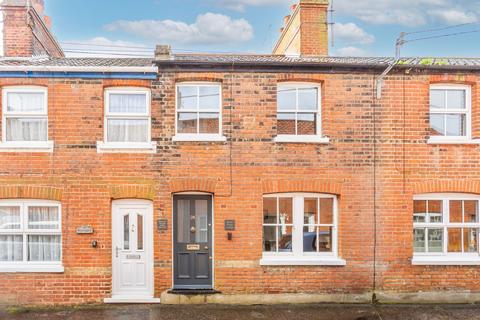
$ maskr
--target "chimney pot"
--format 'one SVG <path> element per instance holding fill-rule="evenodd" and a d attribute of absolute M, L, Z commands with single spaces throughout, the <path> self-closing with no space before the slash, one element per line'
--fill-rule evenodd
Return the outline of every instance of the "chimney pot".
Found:
<path fill-rule="evenodd" d="M 296 9 L 298 5 L 299 4 L 294 4 L 292 5 L 291 6 L 291 10 L 293 13 Z"/>
<path fill-rule="evenodd" d="M 171 58 L 171 46 L 169 45 L 157 45 L 155 51 L 155 59 L 158 60 L 170 60 Z"/>
<path fill-rule="evenodd" d="M 284 25 L 286 26 L 288 23 L 291 17 L 291 15 L 288 15 L 284 17 Z"/>

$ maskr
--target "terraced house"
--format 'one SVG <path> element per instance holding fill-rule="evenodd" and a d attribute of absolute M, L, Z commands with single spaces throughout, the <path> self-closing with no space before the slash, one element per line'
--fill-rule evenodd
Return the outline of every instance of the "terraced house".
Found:
<path fill-rule="evenodd" d="M 301 0 L 292 10 L 272 55 L 173 54 L 168 46 L 158 46 L 153 59 L 67 58 L 51 34 L 39 0 L 32 7 L 19 0 L 3 0 L 1 9 L 3 16 L 1 32 L 3 57 L 0 61 L 1 117 L 0 170 L 0 304 L 73 304 L 97 302 L 234 303 L 333 301 L 340 302 L 393 301 L 477 301 L 480 296 L 479 242 L 480 152 L 479 80 L 480 59 L 404 59 L 393 68 L 379 88 L 377 78 L 395 60 L 391 58 L 349 58 L 328 56 L 327 0 Z"/>

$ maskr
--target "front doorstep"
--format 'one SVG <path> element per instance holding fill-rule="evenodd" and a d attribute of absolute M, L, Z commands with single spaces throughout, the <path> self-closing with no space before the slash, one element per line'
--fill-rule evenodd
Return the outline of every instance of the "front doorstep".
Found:
<path fill-rule="evenodd" d="M 160 298 L 149 297 L 123 296 L 113 296 L 110 298 L 105 298 L 103 303 L 114 304 L 116 303 L 121 304 L 139 303 L 146 304 L 155 304 L 160 303 Z"/>
<path fill-rule="evenodd" d="M 170 294 L 187 295 L 198 295 L 219 294 L 222 292 L 212 289 L 180 289 L 176 288 L 178 289 L 172 289 L 166 292 Z"/>

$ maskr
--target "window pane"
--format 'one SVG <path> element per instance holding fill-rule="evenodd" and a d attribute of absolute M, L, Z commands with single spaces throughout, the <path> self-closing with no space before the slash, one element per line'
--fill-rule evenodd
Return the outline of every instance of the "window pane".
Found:
<path fill-rule="evenodd" d="M 446 132 L 447 136 L 465 136 L 466 134 L 466 115 L 464 114 L 458 115 L 460 114 L 447 114 L 446 117 L 447 124 L 446 125 Z"/>
<path fill-rule="evenodd" d="M 439 135 L 444 136 L 445 134 L 445 124 L 444 120 L 446 115 L 432 114 L 430 116 L 430 134 L 433 135 Z"/>
<path fill-rule="evenodd" d="M 303 230 L 303 251 L 306 252 L 317 252 L 318 243 L 317 242 L 317 235 L 318 227 L 314 226 L 305 226 Z"/>
<path fill-rule="evenodd" d="M 20 207 L 10 206 L 12 207 L 0 207 L 0 229 L 6 230 L 19 229 L 20 229 L 21 225 L 20 218 Z"/>
<path fill-rule="evenodd" d="M 333 224 L 333 202 L 334 202 L 333 198 L 321 198 L 320 201 L 320 223 L 323 224 Z"/>
<path fill-rule="evenodd" d="M 443 201 L 441 200 L 429 200 L 428 203 L 429 221 L 427 222 L 436 223 L 441 223 L 443 220 Z"/>
<path fill-rule="evenodd" d="M 111 119 L 107 121 L 107 138 L 109 142 L 147 142 L 148 134 L 148 120 L 134 119 Z"/>
<path fill-rule="evenodd" d="M 36 112 L 40 113 L 45 111 L 44 100 L 44 93 L 8 93 L 7 100 L 7 111 L 12 112 Z"/>
<path fill-rule="evenodd" d="M 143 233 L 144 235 L 143 228 L 143 216 L 139 214 L 137 214 L 137 249 L 139 250 L 143 250 Z"/>
<path fill-rule="evenodd" d="M 124 232 L 124 244 L 123 249 L 125 250 L 129 250 L 130 248 L 130 227 L 129 214 L 124 215 L 124 220 L 123 222 L 124 224 L 123 228 Z"/>
<path fill-rule="evenodd" d="M 295 114 L 293 113 L 278 113 L 277 118 L 277 131 L 279 135 L 295 135 L 296 133 L 295 126 Z"/>
<path fill-rule="evenodd" d="M 291 226 L 281 225 L 283 226 L 278 227 L 278 233 L 279 231 L 278 238 L 278 251 L 281 252 L 291 252 L 292 250 L 292 231 L 293 227 Z"/>
<path fill-rule="evenodd" d="M 466 107 L 465 100 L 466 102 L 465 91 L 463 90 L 448 90 L 447 93 L 447 109 L 465 109 Z"/>
<path fill-rule="evenodd" d="M 199 115 L 200 119 L 199 126 L 200 133 L 214 134 L 218 134 L 219 132 L 219 113 L 200 113 Z"/>
<path fill-rule="evenodd" d="M 297 134 L 300 135 L 313 135 L 317 134 L 316 126 L 317 128 L 316 114 L 311 114 L 299 113 L 297 116 Z"/>
<path fill-rule="evenodd" d="M 277 98 L 278 102 L 277 100 L 278 109 L 279 111 L 286 110 L 296 110 L 296 88 L 290 87 L 282 87 L 278 89 Z"/>
<path fill-rule="evenodd" d="M 177 108 L 180 110 L 184 109 L 197 110 L 197 99 L 198 91 L 197 93 L 198 87 L 196 86 L 179 86 L 178 89 L 178 103 Z"/>
<path fill-rule="evenodd" d="M 460 200 L 450 200 L 449 203 L 449 208 L 450 222 L 453 223 L 461 223 L 462 221 L 462 201 Z"/>
<path fill-rule="evenodd" d="M 48 123 L 46 118 L 6 118 L 6 141 L 47 141 L 47 129 Z"/>
<path fill-rule="evenodd" d="M 58 209 L 58 207 L 47 207 L 33 206 L 28 208 L 28 229 L 39 229 L 60 230 L 60 219 Z"/>
<path fill-rule="evenodd" d="M 198 243 L 204 243 L 208 242 L 208 223 L 207 219 L 208 213 L 208 200 L 195 200 L 195 215 L 196 213 L 195 222 L 195 230 L 196 228 L 195 237 L 195 241 Z"/>
<path fill-rule="evenodd" d="M 278 227 L 272 226 L 264 226 L 263 229 L 263 251 L 268 252 L 275 252 L 277 251 L 276 240 L 276 228 Z"/>
<path fill-rule="evenodd" d="M 443 250 L 443 229 L 428 229 L 428 252 L 442 252 Z"/>
<path fill-rule="evenodd" d="M 415 200 L 414 203 L 414 214 L 413 221 L 416 223 L 426 222 L 426 213 L 427 212 L 426 205 L 426 200 Z"/>
<path fill-rule="evenodd" d="M 264 211 L 263 218 L 263 223 L 266 224 L 274 224 L 278 223 L 277 220 L 277 198 L 264 198 L 263 201 L 263 213 Z"/>
<path fill-rule="evenodd" d="M 190 200 L 178 200 L 177 203 L 177 243 L 186 243 L 190 242 L 190 229 L 191 225 L 190 212 Z"/>
<path fill-rule="evenodd" d="M 464 234 L 464 252 L 478 252 L 478 229 L 470 228 L 465 228 L 464 230 L 463 228 Z"/>
<path fill-rule="evenodd" d="M 318 89 L 316 88 L 299 88 L 298 91 L 298 110 L 305 111 L 311 111 L 309 110 L 317 111 L 318 109 Z"/>
<path fill-rule="evenodd" d="M 279 198 L 279 223 L 283 226 L 290 224 L 293 224 L 293 199 L 291 198 Z"/>
<path fill-rule="evenodd" d="M 318 248 L 319 252 L 332 252 L 332 232 L 333 228 L 331 227 L 319 227 L 319 233 Z"/>
<path fill-rule="evenodd" d="M 211 109 L 215 109 L 219 110 L 220 108 L 220 87 L 218 86 L 200 86 L 199 89 L 199 106 L 200 110 Z"/>
<path fill-rule="evenodd" d="M 315 230 L 314 224 L 319 224 L 318 205 L 318 198 L 305 198 L 304 201 L 304 224 L 307 225 L 311 225 L 307 227 L 309 233 L 310 232 L 314 232 Z"/>
<path fill-rule="evenodd" d="M 469 223 L 479 222 L 478 221 L 478 201 L 474 200 L 475 201 L 464 201 L 464 222 Z"/>
<path fill-rule="evenodd" d="M 430 90 L 430 107 L 432 108 L 441 109 L 445 109 L 445 91 L 443 90 Z"/>
<path fill-rule="evenodd" d="M 462 252 L 462 242 L 461 238 L 462 230 L 461 228 L 449 228 L 448 231 L 448 252 Z"/>
<path fill-rule="evenodd" d="M 177 127 L 178 133 L 197 133 L 197 113 L 178 113 L 178 122 Z"/>
<path fill-rule="evenodd" d="M 28 235 L 28 261 L 60 261 L 61 251 L 61 237 L 58 235 Z"/>
<path fill-rule="evenodd" d="M 414 229 L 413 232 L 413 246 L 414 252 L 425 252 L 425 229 Z"/>
<path fill-rule="evenodd" d="M 109 94 L 109 113 L 137 113 L 146 114 L 148 113 L 147 102 L 147 98 L 146 94 Z"/>
<path fill-rule="evenodd" d="M 23 261 L 23 235 L 0 235 L 0 261 Z"/>

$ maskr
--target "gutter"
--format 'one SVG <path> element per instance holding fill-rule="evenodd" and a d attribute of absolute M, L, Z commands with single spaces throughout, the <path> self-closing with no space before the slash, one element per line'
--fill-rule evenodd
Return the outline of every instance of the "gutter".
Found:
<path fill-rule="evenodd" d="M 157 74 L 158 70 L 158 67 L 150 66 L 152 67 L 129 67 L 107 66 L 98 66 L 94 67 L 86 66 L 20 66 L 0 66 L 0 72 L 77 72 L 100 73 L 153 73 Z"/>

